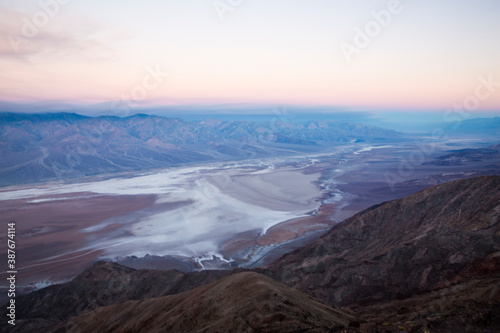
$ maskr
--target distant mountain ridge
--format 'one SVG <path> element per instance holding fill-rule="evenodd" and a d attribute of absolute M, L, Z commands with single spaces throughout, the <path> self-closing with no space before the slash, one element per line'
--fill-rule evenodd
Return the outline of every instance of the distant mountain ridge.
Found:
<path fill-rule="evenodd" d="M 0 164 L 0 186 L 77 177 L 95 174 L 176 166 L 196 162 L 234 160 L 259 157 L 282 156 L 286 154 L 317 151 L 323 146 L 354 141 L 385 142 L 402 137 L 400 133 L 367 125 L 327 120 L 296 123 L 284 121 L 275 121 L 264 123 L 245 121 L 221 121 L 217 120 L 193 121 L 140 114 L 124 118 L 111 116 L 89 117 L 71 113 L 26 114 L 0 113 L 0 153 L 2 157 Z"/>
<path fill-rule="evenodd" d="M 454 116 L 445 125 L 443 129 L 447 132 L 453 135 L 459 135 L 492 136 L 497 137 L 500 129 L 500 117 L 485 118 L 463 119 L 462 120 L 460 116 L 456 116 L 456 120 Z"/>
<path fill-rule="evenodd" d="M 439 166 L 462 165 L 466 163 L 482 161 L 486 160 L 493 159 L 500 157 L 500 144 L 496 144 L 488 147 L 482 148 L 470 149 L 464 149 L 453 151 L 451 153 L 437 157 L 432 161 L 424 164 L 430 164 Z"/>

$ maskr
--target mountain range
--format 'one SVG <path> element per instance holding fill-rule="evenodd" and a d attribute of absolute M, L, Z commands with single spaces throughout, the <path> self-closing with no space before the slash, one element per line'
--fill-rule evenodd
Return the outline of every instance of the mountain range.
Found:
<path fill-rule="evenodd" d="M 271 265 L 250 271 L 239 269 L 232 271 L 204 271 L 184 274 L 174 270 L 168 271 L 137 270 L 109 262 L 97 262 L 71 282 L 45 288 L 17 299 L 18 323 L 13 329 L 3 327 L 2 332 L 38 332 L 42 328 L 48 332 L 320 332 L 499 332 L 500 323 L 500 176 L 485 176 L 454 181 L 432 187 L 404 198 L 379 204 L 357 214 L 332 228 L 320 239 L 283 256 Z"/>
<path fill-rule="evenodd" d="M 440 156 L 436 158 L 432 161 L 425 164 L 430 164 L 440 166 L 450 166 L 463 165 L 472 162 L 477 162 L 481 161 L 492 160 L 500 157 L 500 143 L 495 145 L 490 146 L 483 148 L 474 148 L 464 149 L 453 151 L 451 153 Z"/>
<path fill-rule="evenodd" d="M 90 117 L 69 113 L 25 114 L 0 113 L 0 186 L 64 179 L 106 173 L 162 168 L 200 162 L 248 159 L 262 157 L 273 157 L 317 151 L 326 146 L 355 141 L 384 142 L 401 139 L 402 135 L 397 132 L 367 125 L 329 120 L 322 121 L 292 122 L 285 119 L 265 122 L 208 120 L 200 121 L 187 121 L 176 118 L 167 118 L 140 114 L 124 118 L 108 116 Z"/>

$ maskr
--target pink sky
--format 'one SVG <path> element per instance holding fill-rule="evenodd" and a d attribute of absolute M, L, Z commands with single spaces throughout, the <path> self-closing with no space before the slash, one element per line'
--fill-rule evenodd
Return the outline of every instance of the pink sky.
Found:
<path fill-rule="evenodd" d="M 337 1 L 319 0 L 312 2 L 293 0 L 271 1 L 259 0 L 245 1 L 224 13 L 217 12 L 212 1 L 124 1 L 118 2 L 86 1 L 52 1 L 52 7 L 43 8 L 38 1 L 0 1 L 0 101 L 26 103 L 44 101 L 57 101 L 75 103 L 98 103 L 128 99 L 138 105 L 210 103 L 258 103 L 327 105 L 358 108 L 445 109 L 456 103 L 471 102 L 478 90 L 481 94 L 476 110 L 500 110 L 500 45 L 497 41 L 500 28 L 500 2 L 492 0 L 466 1 L 399 0 L 399 11 L 391 13 L 387 1 Z M 380 29 L 369 40 L 369 45 L 361 47 L 356 42 L 357 29 L 376 28 L 377 23 Z M 347 58 L 342 45 L 356 46 L 357 51 Z M 477 88 L 482 84 L 481 78 L 492 81 L 494 89 Z M 151 76 L 152 68 L 168 75 Z M 382 25 L 375 19 L 388 13 Z"/>

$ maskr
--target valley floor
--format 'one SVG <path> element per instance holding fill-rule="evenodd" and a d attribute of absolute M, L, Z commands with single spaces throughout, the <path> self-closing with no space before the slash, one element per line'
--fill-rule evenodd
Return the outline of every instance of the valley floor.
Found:
<path fill-rule="evenodd" d="M 235 267 L 257 267 L 272 262 L 285 253 L 315 240 L 335 224 L 372 205 L 404 196 L 445 181 L 485 174 L 500 174 L 500 161 L 491 160 L 453 166 L 418 165 L 410 172 L 401 173 L 401 161 L 417 148 L 407 144 L 399 146 L 343 146 L 318 155 L 255 160 L 230 163 L 216 163 L 198 167 L 177 168 L 100 180 L 89 180 L 66 184 L 49 184 L 32 187 L 9 188 L 0 192 L 0 219 L 3 225 L 12 221 L 16 222 L 18 243 L 19 287 L 25 292 L 56 282 L 67 281 L 97 260 L 112 260 L 135 268 L 176 269 L 186 272 L 202 269 L 231 269 Z M 444 146 L 425 160 L 430 160 L 451 148 Z M 396 176 L 397 182 L 388 182 L 387 174 Z"/>

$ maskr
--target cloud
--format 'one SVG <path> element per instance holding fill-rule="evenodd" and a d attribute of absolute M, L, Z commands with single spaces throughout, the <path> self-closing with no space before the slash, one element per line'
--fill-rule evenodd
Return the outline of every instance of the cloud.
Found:
<path fill-rule="evenodd" d="M 134 38 L 133 34 L 119 30 L 102 22 L 72 15 L 50 17 L 45 25 L 38 25 L 34 22 L 33 17 L 22 12 L 9 9 L 5 7 L 0 7 L 0 60 L 6 59 L 30 62 L 34 60 L 49 61 L 59 61 L 65 59 L 91 61 L 109 60 L 116 59 L 117 53 L 114 48 L 115 43 L 129 40 Z"/>

